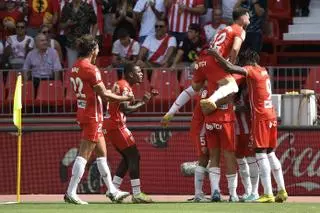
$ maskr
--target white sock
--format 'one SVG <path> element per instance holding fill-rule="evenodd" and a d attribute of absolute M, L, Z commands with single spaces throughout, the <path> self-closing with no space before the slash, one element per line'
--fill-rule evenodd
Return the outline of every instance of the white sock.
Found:
<path fill-rule="evenodd" d="M 174 103 L 171 107 L 168 112 L 168 114 L 172 114 L 173 115 L 184 105 L 196 94 L 197 94 L 197 92 L 193 90 L 192 86 L 190 86 L 183 91 L 180 94 L 177 98 Z"/>
<path fill-rule="evenodd" d="M 237 197 L 237 193 L 236 191 L 238 183 L 238 181 L 237 172 L 236 174 L 232 174 L 226 175 L 228 183 L 229 195 L 233 197 Z"/>
<path fill-rule="evenodd" d="M 97 161 L 97 163 L 98 169 L 108 189 L 109 193 L 114 194 L 117 190 L 115 186 L 113 185 L 112 180 L 112 179 L 109 167 L 107 163 L 106 157 L 100 157 L 96 159 Z"/>
<path fill-rule="evenodd" d="M 120 177 L 115 175 L 113 178 L 113 183 L 116 188 L 119 189 L 122 183 L 123 179 L 123 178 Z"/>
<path fill-rule="evenodd" d="M 259 166 L 260 171 L 259 173 L 262 185 L 263 185 L 265 195 L 269 195 L 273 194 L 272 190 L 271 175 L 271 170 L 269 161 L 266 153 L 256 153 L 256 156 L 257 162 Z"/>
<path fill-rule="evenodd" d="M 258 165 L 255 157 L 246 157 L 250 172 L 250 176 L 252 187 L 252 194 L 258 195 L 259 179 L 259 167 Z"/>
<path fill-rule="evenodd" d="M 268 157 L 271 168 L 272 173 L 275 180 L 277 184 L 278 190 L 285 190 L 285 186 L 283 174 L 282 168 L 281 164 L 279 160 L 275 154 L 276 153 L 272 152 L 268 154 Z"/>
<path fill-rule="evenodd" d="M 220 182 L 220 168 L 218 167 L 213 167 L 209 168 L 209 176 L 211 188 L 211 196 L 215 190 L 218 190 L 220 192 L 219 184 Z"/>
<path fill-rule="evenodd" d="M 84 173 L 87 160 L 80 156 L 77 156 L 73 165 L 72 172 L 72 176 L 69 183 L 67 191 L 67 194 L 71 196 L 75 196 L 77 190 L 78 184 L 80 181 Z"/>
<path fill-rule="evenodd" d="M 237 93 L 239 89 L 235 81 L 232 81 L 224 85 L 219 87 L 209 98 L 210 101 L 216 103 L 218 100 L 223 98 L 227 96 L 232 93 Z"/>
<path fill-rule="evenodd" d="M 137 195 L 137 194 L 141 193 L 140 183 L 140 179 L 134 179 L 132 180 L 131 181 L 132 191 L 133 195 Z"/>
<path fill-rule="evenodd" d="M 248 164 L 246 158 L 240 158 L 242 159 L 237 159 L 238 166 L 239 168 L 239 172 L 241 179 L 241 181 L 245 190 L 245 194 L 250 195 L 252 192 L 252 187 L 250 177 L 250 173 Z"/>
<path fill-rule="evenodd" d="M 206 170 L 207 169 L 201 166 L 197 166 L 195 170 L 194 177 L 195 196 L 203 194 L 203 183 Z"/>

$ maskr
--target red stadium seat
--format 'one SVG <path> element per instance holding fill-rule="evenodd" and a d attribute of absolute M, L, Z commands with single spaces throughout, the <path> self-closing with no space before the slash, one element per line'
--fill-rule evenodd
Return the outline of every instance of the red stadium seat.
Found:
<path fill-rule="evenodd" d="M 36 100 L 36 104 L 39 105 L 62 106 L 61 105 L 63 104 L 64 94 L 64 88 L 61 81 L 59 80 L 54 80 L 46 81 L 48 80 L 44 80 L 40 82 L 38 89 Z"/>
<path fill-rule="evenodd" d="M 101 69 L 104 69 L 110 65 L 111 65 L 112 61 L 112 56 L 100 56 L 96 58 L 96 66 Z"/>
<path fill-rule="evenodd" d="M 70 77 L 71 71 L 72 70 L 68 69 L 64 71 L 63 74 L 63 84 L 64 88 L 66 88 L 70 87 L 71 83 L 70 85 Z"/>
<path fill-rule="evenodd" d="M 114 83 L 118 80 L 117 71 L 115 69 L 109 70 L 105 70 L 107 69 L 103 70 L 102 68 L 101 73 L 103 83 L 104 81 L 105 86 L 107 89 L 111 89 Z"/>
<path fill-rule="evenodd" d="M 35 98 L 35 93 L 32 81 L 24 81 L 22 87 L 22 101 L 23 105 L 25 105 L 29 106 L 35 103 L 34 96 Z M 10 89 L 8 92 L 8 95 L 6 101 L 9 103 L 13 103 L 14 97 L 14 89 Z"/>
<path fill-rule="evenodd" d="M 155 97 L 156 110 L 165 111 L 167 111 L 169 107 L 180 93 L 180 86 L 179 82 L 177 78 L 177 72 L 173 71 L 168 71 L 164 69 L 159 69 L 153 71 L 151 79 L 151 87 L 158 90 L 159 91 L 159 95 Z"/>
<path fill-rule="evenodd" d="M 104 56 L 107 55 L 111 55 L 112 45 L 112 35 L 108 34 L 104 34 L 102 40 L 102 48 L 100 48 L 100 53 L 98 54 Z"/>
<path fill-rule="evenodd" d="M 14 71 L 10 71 L 12 70 L 8 71 L 8 76 L 7 74 L 5 88 L 8 90 L 13 89 L 15 88 L 15 84 L 17 77 L 18 72 Z"/>
<path fill-rule="evenodd" d="M 66 87 L 65 105 L 66 104 L 68 106 L 75 106 L 77 101 L 77 99 L 75 95 L 75 93 L 72 87 L 72 85 L 68 86 L 70 87 Z"/>
<path fill-rule="evenodd" d="M 190 69 L 186 69 L 182 71 L 180 78 L 180 85 L 181 89 L 184 89 L 190 86 L 192 82 L 192 78 L 191 67 Z"/>
<path fill-rule="evenodd" d="M 268 16 L 273 18 L 282 19 L 290 19 L 292 18 L 291 13 L 291 4 L 290 0 L 269 0 L 268 3 Z"/>

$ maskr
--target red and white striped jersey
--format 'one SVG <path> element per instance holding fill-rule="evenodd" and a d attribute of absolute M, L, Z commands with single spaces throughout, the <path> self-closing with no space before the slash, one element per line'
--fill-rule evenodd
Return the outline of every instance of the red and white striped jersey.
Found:
<path fill-rule="evenodd" d="M 196 6 L 200 5 L 204 5 L 204 0 L 173 0 L 172 4 L 169 9 L 168 11 L 169 27 L 169 31 L 173 32 L 177 32 L 184 33 L 188 31 L 188 28 L 190 24 L 195 23 L 199 24 L 200 15 L 196 14 L 193 14 L 185 10 L 183 10 L 179 9 L 179 4 L 183 4 L 190 8 L 196 7 Z"/>
<path fill-rule="evenodd" d="M 251 123 L 250 110 L 248 110 L 246 111 L 236 112 L 236 116 L 235 129 L 236 135 L 242 135 L 249 134 L 250 132 L 251 127 Z M 248 89 L 246 88 L 242 90 L 240 96 L 238 100 L 236 100 L 236 105 L 245 106 L 250 107 L 250 105 L 248 93 Z"/>

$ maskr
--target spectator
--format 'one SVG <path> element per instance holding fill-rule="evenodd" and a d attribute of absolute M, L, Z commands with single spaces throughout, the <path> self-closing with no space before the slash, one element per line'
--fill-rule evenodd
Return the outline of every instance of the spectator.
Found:
<path fill-rule="evenodd" d="M 136 26 L 136 22 L 134 18 L 133 10 L 134 4 L 133 0 L 118 0 L 116 4 L 116 6 L 112 7 L 112 12 L 111 10 L 112 16 L 112 23 L 115 28 L 113 35 L 113 39 L 112 42 L 116 41 L 118 37 L 117 32 L 118 34 L 119 29 L 124 28 L 122 29 L 127 29 L 128 32 L 131 38 L 135 38 L 137 29 Z"/>
<path fill-rule="evenodd" d="M 165 5 L 167 9 L 168 13 L 169 25 L 169 31 L 171 35 L 175 37 L 179 45 L 179 43 L 183 40 L 186 35 L 187 29 L 188 31 L 189 24 L 194 23 L 195 23 L 199 24 L 199 20 L 201 15 L 205 13 L 205 11 L 204 0 L 165 0 Z"/>
<path fill-rule="evenodd" d="M 32 37 L 26 35 L 26 25 L 24 21 L 18 21 L 16 25 L 16 34 L 8 37 L 5 45 L 5 49 L 4 60 L 8 62 L 9 62 L 9 66 L 6 67 L 8 68 L 17 69 L 21 69 L 23 66 L 26 57 L 29 51 L 33 49 L 34 45 L 34 41 Z"/>
<path fill-rule="evenodd" d="M 112 11 L 114 10 L 113 7 L 116 7 L 116 0 L 105 0 L 101 3 L 103 4 L 102 10 L 104 15 L 104 33 L 106 33 L 110 35 L 113 35 L 114 29 L 115 29 L 113 25 L 112 24 Z"/>
<path fill-rule="evenodd" d="M 165 20 L 158 20 L 155 25 L 156 34 L 148 36 L 145 40 L 140 50 L 138 58 L 137 65 L 143 67 L 143 68 L 148 67 L 158 66 L 165 67 L 169 67 L 172 61 L 174 52 L 177 46 L 176 41 L 174 37 L 167 34 L 167 26 Z M 147 57 L 147 61 L 145 60 Z"/>
<path fill-rule="evenodd" d="M 135 15 L 137 20 L 140 24 L 139 43 L 142 44 L 146 37 L 150 35 L 154 35 L 155 33 L 155 29 L 149 26 L 154 26 L 158 18 L 159 19 L 163 19 L 164 14 L 165 10 L 164 1 L 162 0 L 138 0 L 134 8 Z"/>
<path fill-rule="evenodd" d="M 205 9 L 206 9 L 204 14 L 200 16 L 200 21 L 199 21 L 201 26 L 202 26 L 207 23 L 210 22 L 212 22 L 213 4 L 213 2 L 216 1 L 221 1 L 219 0 L 204 0 Z"/>
<path fill-rule="evenodd" d="M 222 10 L 222 19 L 223 19 L 225 23 L 231 24 L 233 22 L 232 13 L 236 3 L 237 3 L 238 0 L 222 0 L 222 6 L 221 4 Z"/>
<path fill-rule="evenodd" d="M 201 28 L 199 24 L 190 24 L 188 30 L 187 37 L 180 43 L 178 51 L 172 65 L 172 68 L 174 68 L 182 61 L 184 65 L 188 66 L 196 60 L 198 59 L 198 55 L 202 49 L 204 43 L 200 37 L 200 34 Z"/>
<path fill-rule="evenodd" d="M 31 70 L 31 75 L 34 86 L 37 91 L 37 89 L 41 80 L 58 80 L 60 77 L 59 72 L 62 68 L 59 59 L 59 57 L 54 48 L 48 47 L 48 40 L 44 34 L 38 34 L 35 39 L 36 48 L 29 52 L 23 65 L 23 69 L 30 80 L 30 72 Z"/>
<path fill-rule="evenodd" d="M 133 39 L 129 37 L 129 34 L 126 29 L 119 29 L 118 33 L 118 37 L 119 39 L 114 42 L 112 50 L 113 57 L 112 62 L 113 66 L 118 67 L 123 67 L 123 64 L 133 62 L 131 63 L 135 63 L 137 59 L 139 53 L 140 47 L 139 43 Z"/>
<path fill-rule="evenodd" d="M 96 36 L 97 41 L 98 39 L 99 45 L 100 46 L 102 46 L 102 36 L 104 32 L 104 25 L 103 8 L 103 0 L 87 0 L 87 4 L 88 3 L 93 7 L 95 14 L 97 18 L 97 23 Z M 91 30 L 93 30 L 92 28 Z"/>
<path fill-rule="evenodd" d="M 66 35 L 66 45 L 68 65 L 70 69 L 75 61 L 76 61 L 78 54 L 76 50 L 76 39 L 80 37 L 85 34 L 89 34 L 91 32 L 94 37 L 97 31 L 97 18 L 93 9 L 92 6 L 87 3 L 80 0 L 72 0 L 72 3 L 66 3 L 62 10 L 60 25 L 61 29 L 64 30 L 64 34 Z M 94 29 L 90 30 L 91 26 Z"/>
<path fill-rule="evenodd" d="M 35 37 L 37 34 L 41 25 L 46 24 L 50 25 L 50 29 L 51 28 L 57 24 L 58 19 L 59 5 L 58 0 L 28 0 L 26 4 L 25 5 L 25 9 L 24 11 L 28 18 L 28 23 L 27 34 L 30 36 Z"/>
<path fill-rule="evenodd" d="M 262 47 L 263 37 L 263 28 L 266 16 L 267 10 L 267 1 L 265 0 L 238 0 L 236 4 L 235 3 L 235 8 L 242 7 L 249 9 L 250 13 L 250 23 L 246 30 L 247 31 L 245 40 L 242 46 L 243 50 L 249 48 L 256 51 L 258 53 L 260 53 Z"/>
<path fill-rule="evenodd" d="M 212 22 L 210 22 L 203 26 L 203 31 L 204 35 L 203 38 L 205 38 L 208 44 L 211 40 L 212 40 L 217 32 L 222 29 L 226 27 L 227 26 L 222 18 L 221 13 L 219 7 L 215 9 L 214 10 L 212 14 L 213 15 L 212 19 Z M 231 20 L 232 22 L 232 17 Z"/>
<path fill-rule="evenodd" d="M 310 12 L 309 8 L 310 0 L 291 0 L 292 4 L 292 8 L 293 8 L 295 13 L 293 13 L 297 16 L 300 16 L 305 17 L 309 16 L 309 12 Z"/>
<path fill-rule="evenodd" d="M 22 21 L 23 19 L 23 15 L 18 9 L 16 2 L 16 0 L 5 0 L 5 10 L 0 12 L 0 31 L 2 31 L 2 38 L 0 38 L 3 42 L 7 39 L 7 36 L 15 34 L 15 26 L 17 22 L 18 21 Z"/>
<path fill-rule="evenodd" d="M 56 50 L 59 57 L 60 63 L 64 62 L 63 61 L 63 57 L 62 50 L 60 45 L 56 40 L 52 38 L 52 32 L 50 32 L 50 26 L 46 25 L 42 25 L 40 28 L 40 29 L 39 33 L 43 33 L 42 34 L 46 35 L 47 39 L 48 39 L 48 43 L 49 47 L 50 47 Z"/>

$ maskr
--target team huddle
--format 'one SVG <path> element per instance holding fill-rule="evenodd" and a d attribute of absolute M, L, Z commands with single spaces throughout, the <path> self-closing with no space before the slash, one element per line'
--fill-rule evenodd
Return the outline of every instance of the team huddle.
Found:
<path fill-rule="evenodd" d="M 245 202 L 284 202 L 288 197 L 285 187 L 281 165 L 273 150 L 277 147 L 277 120 L 271 97 L 271 85 L 268 73 L 265 68 L 258 66 L 259 58 L 257 53 L 249 49 L 241 50 L 239 56 L 237 56 L 245 36 L 245 28 L 249 23 L 249 16 L 245 10 L 239 9 L 233 12 L 234 24 L 219 31 L 211 43 L 209 49 L 200 56 L 195 65 L 195 69 L 191 86 L 183 91 L 178 97 L 173 105 L 163 118 L 162 125 L 167 125 L 177 111 L 194 96 L 200 94 L 199 100 L 195 107 L 191 123 L 191 137 L 197 149 L 199 163 L 195 170 L 195 193 L 194 202 L 206 201 L 202 188 L 205 172 L 208 170 L 211 189 L 211 201 L 216 202 L 222 201 L 219 186 L 220 178 L 220 154 L 223 154 L 226 165 L 226 175 L 228 183 L 229 196 L 229 202 L 237 202 L 241 200 Z M 237 167 L 238 163 L 240 176 L 246 193 L 239 198 L 237 194 Z M 278 192 L 275 198 L 272 191 L 271 170 L 277 185 Z M 263 187 L 263 195 L 259 196 L 258 191 L 259 177 Z M 238 57 L 238 66 L 233 64 Z"/>
<path fill-rule="evenodd" d="M 281 165 L 273 151 L 276 146 L 277 134 L 277 123 L 276 116 L 271 99 L 271 85 L 267 71 L 258 65 L 259 57 L 255 52 L 249 49 L 240 51 L 241 45 L 245 37 L 245 29 L 249 23 L 249 15 L 246 9 L 239 8 L 233 11 L 234 24 L 219 31 L 206 50 L 200 55 L 195 65 L 192 85 L 183 91 L 168 112 L 162 119 L 162 124 L 166 126 L 178 110 L 193 97 L 199 96 L 193 115 L 191 123 L 191 138 L 197 149 L 199 163 L 195 171 L 195 202 L 207 201 L 202 190 L 205 171 L 209 172 L 211 191 L 211 201 L 217 202 L 222 200 L 219 186 L 220 178 L 220 154 L 224 156 L 230 197 L 228 201 L 235 202 L 240 201 L 237 193 L 237 162 L 241 179 L 245 189 L 245 193 L 240 199 L 247 202 L 253 201 L 260 202 L 284 202 L 288 196 L 285 188 Z M 64 200 L 69 203 L 78 204 L 88 204 L 77 196 L 77 187 L 83 175 L 86 164 L 93 150 L 97 157 L 97 165 L 102 178 L 108 189 L 106 196 L 115 202 L 120 202 L 131 194 L 119 189 L 126 174 L 128 172 L 132 189 L 132 203 L 149 203 L 153 201 L 140 189 L 140 155 L 133 136 L 127 127 L 125 114 L 133 112 L 146 104 L 154 96 L 158 95 L 157 91 L 146 92 L 142 100 L 135 100 L 131 86 L 142 82 L 143 74 L 139 66 L 128 62 L 124 67 L 124 77 L 115 83 L 112 90 L 107 90 L 102 81 L 99 69 L 93 64 L 100 50 L 96 40 L 91 35 L 83 35 L 77 42 L 78 59 L 73 66 L 70 78 L 77 98 L 77 121 L 82 129 L 82 133 L 79 152 L 72 169 L 72 176 Z M 112 144 L 122 157 L 115 174 L 112 179 L 107 162 L 106 140 Z M 278 186 L 278 193 L 274 198 L 271 182 L 271 170 Z M 259 177 L 264 190 L 263 195 L 259 197 L 258 191 Z M 103 115 L 103 105 L 107 107 L 107 114 Z"/>

